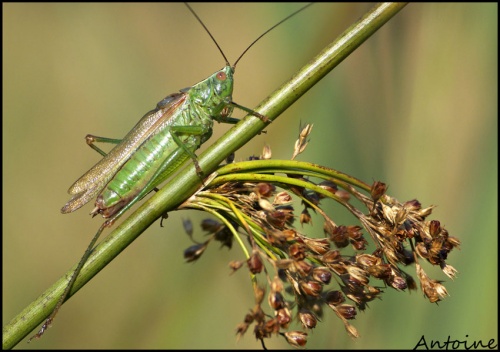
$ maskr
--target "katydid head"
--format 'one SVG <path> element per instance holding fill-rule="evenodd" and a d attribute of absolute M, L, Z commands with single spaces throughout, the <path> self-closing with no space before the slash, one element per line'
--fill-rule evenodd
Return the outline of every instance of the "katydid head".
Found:
<path fill-rule="evenodd" d="M 311 5 L 311 3 L 301 8 L 285 18 L 267 30 L 251 43 L 231 66 L 227 58 L 219 45 L 211 33 L 200 18 L 189 5 L 190 4 L 184 3 L 209 35 L 226 62 L 226 66 L 213 74 L 208 78 L 198 83 L 189 89 L 189 93 L 192 101 L 196 101 L 198 106 L 204 109 L 209 116 L 218 121 L 225 119 L 231 114 L 234 106 L 237 106 L 245 111 L 249 112 L 266 122 L 270 121 L 266 117 L 236 104 L 232 101 L 233 81 L 233 75 L 235 71 L 236 65 L 252 46 L 264 36 L 272 30 L 296 14 L 302 11 Z"/>
<path fill-rule="evenodd" d="M 190 88 L 189 93 L 191 100 L 196 103 L 197 106 L 202 107 L 207 111 L 208 115 L 216 119 L 222 112 L 232 102 L 233 82 L 233 68 L 228 65 L 214 73 L 204 80 L 196 84 Z"/>

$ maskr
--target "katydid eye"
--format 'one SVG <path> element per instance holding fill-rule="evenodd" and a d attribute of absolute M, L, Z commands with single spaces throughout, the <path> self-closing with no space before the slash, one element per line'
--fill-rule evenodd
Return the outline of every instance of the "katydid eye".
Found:
<path fill-rule="evenodd" d="M 221 81 L 225 81 L 227 77 L 225 73 L 223 72 L 219 72 L 216 77 L 217 77 L 217 79 Z"/>

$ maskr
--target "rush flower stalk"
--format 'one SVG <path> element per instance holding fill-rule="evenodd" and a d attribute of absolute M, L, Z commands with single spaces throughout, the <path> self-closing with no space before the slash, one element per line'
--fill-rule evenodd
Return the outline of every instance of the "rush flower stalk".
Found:
<path fill-rule="evenodd" d="M 327 311 L 333 311 L 342 322 L 347 333 L 355 339 L 361 334 L 351 323 L 360 310 L 364 310 L 388 288 L 400 291 L 417 289 L 417 283 L 410 274 L 402 269 L 414 265 L 422 292 L 432 304 L 445 298 L 449 294 L 441 281 L 429 278 L 423 269 L 421 261 L 440 268 L 451 279 L 456 278 L 457 270 L 446 263 L 449 253 L 461 244 L 436 220 L 426 220 L 434 207 L 423 207 L 417 199 L 401 202 L 387 194 L 387 185 L 378 181 L 369 185 L 353 177 L 326 167 L 294 160 L 306 148 L 313 125 L 306 125 L 301 131 L 293 149 L 292 160 L 272 160 L 270 148 L 266 146 L 263 155 L 247 161 L 225 164 L 209 177 L 205 187 L 183 204 L 179 209 L 199 209 L 214 215 L 217 220 L 203 220 L 202 227 L 210 236 L 204 241 L 193 245 L 184 252 L 187 261 L 198 261 L 211 241 L 217 241 L 231 249 L 234 240 L 242 250 L 244 257 L 230 262 L 231 272 L 247 269 L 251 280 L 255 298 L 254 306 L 246 312 L 236 331 L 238 337 L 243 336 L 253 324 L 253 335 L 264 344 L 264 340 L 273 336 L 281 336 L 293 347 L 305 347 L 308 337 L 307 331 L 314 329 Z M 359 220 L 359 224 L 338 224 L 321 208 L 327 200 L 339 203 Z M 307 235 L 308 230 L 311 226 L 321 218 L 324 236 L 319 238 Z"/>

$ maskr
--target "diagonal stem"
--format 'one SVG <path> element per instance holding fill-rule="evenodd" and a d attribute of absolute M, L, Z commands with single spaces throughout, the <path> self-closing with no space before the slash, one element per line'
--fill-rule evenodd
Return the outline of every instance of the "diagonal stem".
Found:
<path fill-rule="evenodd" d="M 276 118 L 335 67 L 404 7 L 406 3 L 382 3 L 376 5 L 321 52 L 291 78 L 253 110 L 265 116 L 272 121 Z M 75 293 L 131 243 L 155 221 L 165 213 L 174 209 L 195 192 L 202 185 L 194 167 L 191 162 L 158 192 L 147 201 L 99 244 L 94 250 L 83 267 L 71 290 L 68 299 Z M 13 319 L 3 329 L 3 349 L 9 349 L 15 346 L 44 320 L 49 314 L 64 290 L 67 280 L 73 271 L 74 267 Z M 202 154 L 199 158 L 199 166 L 209 174 L 231 153 L 238 149 L 263 130 L 266 125 L 258 117 L 247 116 L 236 125 Z"/>

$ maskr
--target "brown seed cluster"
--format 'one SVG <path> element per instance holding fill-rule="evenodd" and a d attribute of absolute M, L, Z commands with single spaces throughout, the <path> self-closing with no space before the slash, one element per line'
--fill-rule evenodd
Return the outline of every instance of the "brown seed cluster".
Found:
<path fill-rule="evenodd" d="M 414 264 L 421 289 L 430 302 L 437 302 L 448 294 L 440 281 L 429 279 L 418 260 L 423 259 L 432 265 L 438 265 L 446 275 L 453 279 L 457 271 L 445 262 L 452 249 L 459 246 L 459 240 L 449 235 L 437 220 L 427 221 L 433 207 L 423 208 L 417 200 L 401 203 L 386 194 L 387 185 L 376 181 L 367 194 L 341 180 L 329 179 L 316 183 L 295 173 L 287 175 L 290 179 L 301 180 L 306 187 L 280 183 L 260 182 L 228 182 L 213 188 L 208 187 L 199 197 L 217 196 L 217 213 L 224 222 L 205 220 L 202 226 L 210 235 L 207 241 L 192 246 L 185 251 L 187 261 L 198 260 L 211 240 L 215 240 L 230 248 L 235 237 L 247 237 L 248 255 L 246 260 L 232 261 L 229 265 L 233 272 L 246 267 L 253 282 L 255 302 L 235 331 L 242 337 L 252 325 L 254 336 L 264 344 L 265 339 L 279 334 L 293 347 L 305 347 L 308 336 L 307 331 L 315 328 L 325 313 L 330 310 L 342 321 L 348 334 L 353 337 L 359 337 L 358 331 L 351 323 L 359 310 L 364 310 L 370 302 L 380 297 L 386 287 L 398 290 L 417 289 L 416 281 L 401 268 Z M 358 218 L 361 225 L 338 225 L 323 211 L 321 204 L 325 198 L 331 198 L 343 205 Z M 297 218 L 303 229 L 314 222 L 311 213 L 318 213 L 323 223 L 324 238 L 309 237 L 293 226 Z M 297 144 L 294 157 L 302 152 L 308 142 L 306 133 Z M 186 204 L 186 208 L 199 202 L 207 208 L 207 201 L 196 198 Z M 302 201 L 300 212 L 291 204 L 294 197 Z M 350 201 L 354 197 L 364 205 L 363 209 L 354 206 Z M 368 242 L 363 233 L 368 234 L 374 243 Z M 225 208 L 221 204 L 232 204 Z"/>

